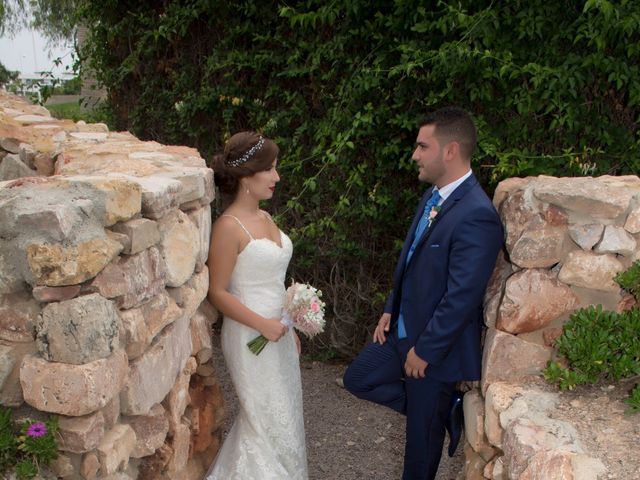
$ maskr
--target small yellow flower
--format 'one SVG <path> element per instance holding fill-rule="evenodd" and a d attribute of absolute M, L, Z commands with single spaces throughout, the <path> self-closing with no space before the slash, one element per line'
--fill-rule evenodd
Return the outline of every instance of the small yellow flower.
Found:
<path fill-rule="evenodd" d="M 238 97 L 233 97 L 231 101 L 232 105 L 236 106 L 241 104 L 242 103 L 242 99 Z"/>

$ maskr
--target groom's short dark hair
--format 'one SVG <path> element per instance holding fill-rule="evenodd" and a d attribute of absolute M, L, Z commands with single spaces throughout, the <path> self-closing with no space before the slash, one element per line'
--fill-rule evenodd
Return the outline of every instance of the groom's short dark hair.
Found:
<path fill-rule="evenodd" d="M 442 146 L 453 141 L 460 143 L 460 153 L 463 158 L 470 159 L 474 152 L 477 140 L 477 132 L 471 115 L 463 109 L 458 107 L 444 107 L 429 114 L 421 121 L 420 127 L 431 125 L 435 126 L 434 134 Z"/>

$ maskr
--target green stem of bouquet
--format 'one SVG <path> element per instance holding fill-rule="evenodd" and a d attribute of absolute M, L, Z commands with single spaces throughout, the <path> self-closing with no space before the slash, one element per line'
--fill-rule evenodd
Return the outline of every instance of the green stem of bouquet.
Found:
<path fill-rule="evenodd" d="M 252 353 L 259 355 L 269 342 L 263 335 L 259 335 L 259 336 L 248 342 L 247 345 Z"/>

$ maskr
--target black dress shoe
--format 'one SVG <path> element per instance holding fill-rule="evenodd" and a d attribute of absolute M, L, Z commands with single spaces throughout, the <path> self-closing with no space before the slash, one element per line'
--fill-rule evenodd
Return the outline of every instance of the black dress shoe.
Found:
<path fill-rule="evenodd" d="M 461 437 L 464 419 L 463 416 L 463 400 L 464 392 L 458 391 L 456 389 L 452 395 L 449 413 L 446 421 L 445 426 L 450 438 L 450 442 L 448 448 L 448 452 L 449 458 L 453 456 L 456 450 Z"/>

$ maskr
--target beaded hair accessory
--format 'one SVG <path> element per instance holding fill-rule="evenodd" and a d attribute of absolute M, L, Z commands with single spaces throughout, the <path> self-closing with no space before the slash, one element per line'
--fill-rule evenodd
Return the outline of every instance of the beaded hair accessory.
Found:
<path fill-rule="evenodd" d="M 225 162 L 227 166 L 233 167 L 237 167 L 243 164 L 252 158 L 255 154 L 257 152 L 261 149 L 265 142 L 265 140 L 261 135 L 258 142 L 247 151 L 240 157 L 234 160 L 229 161 Z"/>

